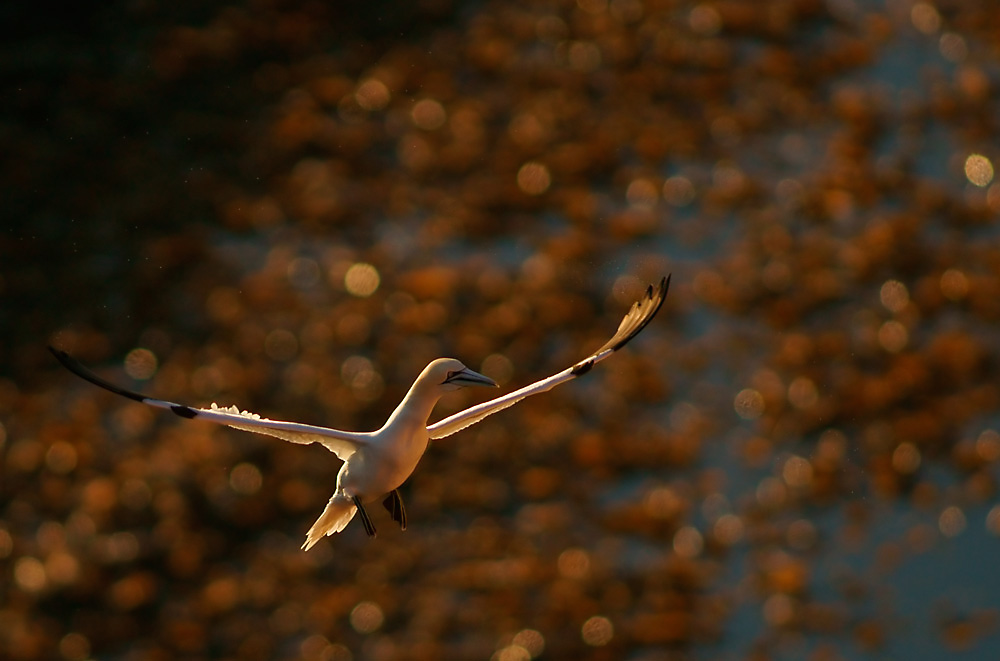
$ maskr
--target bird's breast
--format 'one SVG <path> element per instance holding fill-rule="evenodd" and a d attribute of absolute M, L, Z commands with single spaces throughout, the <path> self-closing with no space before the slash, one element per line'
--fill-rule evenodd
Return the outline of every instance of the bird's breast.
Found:
<path fill-rule="evenodd" d="M 384 463 L 394 466 L 397 472 L 405 472 L 404 480 L 411 473 L 426 450 L 429 438 L 425 426 L 420 429 L 398 437 L 393 442 L 380 448 Z"/>
<path fill-rule="evenodd" d="M 405 434 L 397 433 L 358 451 L 351 459 L 344 486 L 353 493 L 361 493 L 371 497 L 380 496 L 400 486 L 412 473 L 426 449 L 429 438 L 425 427 L 415 433 L 410 432 Z"/>

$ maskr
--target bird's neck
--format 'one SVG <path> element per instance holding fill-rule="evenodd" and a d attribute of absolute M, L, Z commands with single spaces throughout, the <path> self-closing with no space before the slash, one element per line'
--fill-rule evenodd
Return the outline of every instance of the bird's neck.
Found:
<path fill-rule="evenodd" d="M 427 423 L 434 408 L 441 395 L 440 390 L 423 387 L 419 382 L 414 384 L 386 422 L 386 427 L 401 424 L 426 427 Z"/>

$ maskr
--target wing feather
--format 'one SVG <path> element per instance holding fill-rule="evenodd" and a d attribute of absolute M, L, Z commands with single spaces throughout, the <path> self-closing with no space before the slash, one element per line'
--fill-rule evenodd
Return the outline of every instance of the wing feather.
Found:
<path fill-rule="evenodd" d="M 78 376 L 98 386 L 121 396 L 155 407 L 169 410 L 181 417 L 192 419 L 200 419 L 228 426 L 237 429 L 266 435 L 297 444 L 320 443 L 344 461 L 359 448 L 367 444 L 371 435 L 366 433 L 350 432 L 292 422 L 271 420 L 245 410 L 241 411 L 235 406 L 223 408 L 213 404 L 211 408 L 197 408 L 152 398 L 116 385 L 94 374 L 66 352 L 49 347 L 50 351 L 63 366 Z"/>
<path fill-rule="evenodd" d="M 513 392 L 466 409 L 429 426 L 428 430 L 431 439 L 444 438 L 478 422 L 490 415 L 507 408 L 529 396 L 545 392 L 560 384 L 587 373 L 594 365 L 603 360 L 626 344 L 640 332 L 658 312 L 666 297 L 670 281 L 670 275 L 661 280 L 656 290 L 650 285 L 641 299 L 634 303 L 619 325 L 618 329 L 611 339 L 585 359 L 578 362 L 570 368 Z"/>

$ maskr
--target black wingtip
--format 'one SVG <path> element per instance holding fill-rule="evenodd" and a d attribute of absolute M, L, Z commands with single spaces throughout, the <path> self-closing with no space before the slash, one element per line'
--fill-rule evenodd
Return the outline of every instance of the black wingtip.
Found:
<path fill-rule="evenodd" d="M 660 298 L 665 298 L 669 289 L 672 274 L 668 274 L 668 275 L 662 278 L 661 279 L 658 290 Z M 653 298 L 652 291 L 650 291 L 649 298 L 651 299 Z M 650 285 L 650 290 L 652 290 L 652 285 Z"/>
<path fill-rule="evenodd" d="M 91 383 L 111 392 L 135 401 L 144 402 L 150 398 L 139 393 L 122 388 L 103 379 L 95 374 L 85 367 L 78 361 L 64 351 L 48 346 L 49 350 L 60 363 L 71 372 L 81 378 Z"/>
<path fill-rule="evenodd" d="M 656 316 L 666 297 L 669 286 L 671 275 L 662 278 L 657 289 L 654 289 L 653 284 L 648 286 L 644 297 L 634 303 L 625 317 L 619 330 L 611 340 L 595 352 L 595 355 L 609 348 L 616 351 L 626 344 L 633 338 Z M 582 361 L 577 367 L 581 367 L 586 361 Z M 585 373 L 585 367 L 580 373 Z"/>
<path fill-rule="evenodd" d="M 52 353 L 59 362 L 65 365 L 65 360 L 70 357 L 66 352 L 55 348 L 51 345 L 47 345 L 47 348 L 50 353 Z"/>

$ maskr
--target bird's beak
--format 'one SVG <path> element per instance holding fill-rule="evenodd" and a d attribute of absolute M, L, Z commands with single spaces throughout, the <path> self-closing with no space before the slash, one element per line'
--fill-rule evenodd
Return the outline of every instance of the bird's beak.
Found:
<path fill-rule="evenodd" d="M 445 382 L 459 386 L 480 386 L 499 387 L 495 381 L 485 376 L 470 369 L 466 368 L 451 375 Z"/>

